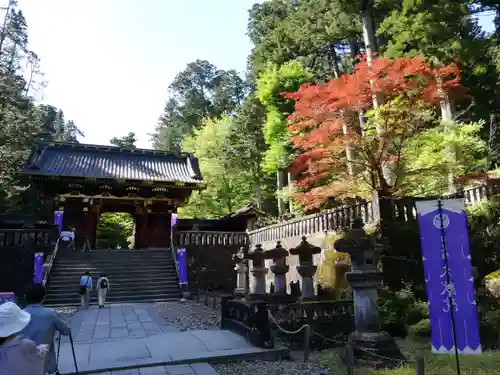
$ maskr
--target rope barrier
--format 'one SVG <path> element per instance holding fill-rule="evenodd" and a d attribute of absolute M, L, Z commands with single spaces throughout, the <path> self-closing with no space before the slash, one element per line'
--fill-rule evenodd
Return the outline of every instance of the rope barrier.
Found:
<path fill-rule="evenodd" d="M 331 342 L 335 344 L 347 345 L 350 343 L 342 341 L 329 338 L 326 337 L 313 330 L 309 324 L 304 324 L 298 329 L 294 331 L 289 331 L 280 326 L 270 311 L 268 309 L 268 315 L 278 330 L 285 334 L 292 335 L 300 333 L 301 331 L 309 329 L 310 335 L 315 335 L 328 342 Z M 414 360 L 409 360 L 398 358 L 388 357 L 384 356 L 374 353 L 372 349 L 359 347 L 357 345 L 356 349 L 361 351 L 374 357 L 390 361 L 396 362 L 400 364 L 418 364 L 418 361 Z M 309 351 L 309 343 L 304 342 L 304 347 Z M 310 337 L 306 337 L 306 339 L 308 342 Z M 306 359 L 306 354 L 304 356 Z"/>

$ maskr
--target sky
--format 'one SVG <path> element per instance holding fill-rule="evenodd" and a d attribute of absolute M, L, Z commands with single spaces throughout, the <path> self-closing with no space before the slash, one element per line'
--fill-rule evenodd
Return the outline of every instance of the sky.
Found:
<path fill-rule="evenodd" d="M 19 0 L 19 7 L 24 13 L 28 24 L 29 46 L 41 58 L 41 67 L 49 84 L 43 91 L 42 101 L 62 109 L 67 120 L 72 119 L 85 135 L 81 142 L 108 145 L 111 138 L 133 132 L 138 136 L 137 147 L 151 148 L 148 134 L 153 131 L 168 96 L 168 86 L 178 72 L 182 71 L 188 63 L 197 59 L 205 59 L 222 69 L 235 69 L 243 74 L 246 67 L 246 58 L 253 46 L 246 35 L 247 11 L 256 1 L 251 0 L 44 0 Z"/>
<path fill-rule="evenodd" d="M 111 138 L 133 132 L 138 136 L 137 146 L 141 148 L 151 148 L 149 135 L 154 129 L 168 96 L 168 86 L 178 72 L 182 71 L 188 63 L 197 59 L 207 60 L 221 69 L 235 69 L 243 74 L 246 68 L 246 59 L 252 47 L 246 32 L 248 10 L 257 0 L 19 0 L 18 4 L 27 19 L 29 34 L 29 47 L 38 54 L 48 85 L 43 91 L 41 101 L 63 110 L 67 120 L 73 120 L 86 136 L 80 142 L 96 144 L 108 144 Z M 479 19 L 488 31 L 492 29 L 492 16 L 484 16 Z"/>

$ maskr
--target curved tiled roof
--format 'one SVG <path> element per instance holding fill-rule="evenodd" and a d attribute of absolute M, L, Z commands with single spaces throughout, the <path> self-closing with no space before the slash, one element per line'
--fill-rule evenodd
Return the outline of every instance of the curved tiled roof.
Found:
<path fill-rule="evenodd" d="M 142 180 L 160 182 L 178 182 L 199 184 L 203 182 L 197 159 L 191 154 L 176 154 L 144 149 L 124 149 L 116 147 L 66 143 L 45 143 L 39 145 L 32 151 L 25 167 L 20 173 L 30 175 L 52 175 L 70 177 L 86 177 L 102 179 Z"/>

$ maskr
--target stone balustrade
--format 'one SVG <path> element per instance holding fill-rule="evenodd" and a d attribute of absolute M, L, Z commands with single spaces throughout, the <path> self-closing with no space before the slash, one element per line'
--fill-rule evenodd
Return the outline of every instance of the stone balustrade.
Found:
<path fill-rule="evenodd" d="M 232 232 L 210 231 L 174 231 L 174 246 L 178 247 L 187 246 L 244 246 L 248 244 L 248 235 L 244 232 Z"/>
<path fill-rule="evenodd" d="M 255 244 L 261 244 L 267 242 L 275 242 L 284 238 L 308 236 L 312 234 L 338 230 L 349 225 L 353 217 L 361 217 L 367 223 L 373 223 L 372 202 L 363 201 L 352 205 L 343 206 L 298 218 L 286 221 L 248 232 L 250 243 Z"/>

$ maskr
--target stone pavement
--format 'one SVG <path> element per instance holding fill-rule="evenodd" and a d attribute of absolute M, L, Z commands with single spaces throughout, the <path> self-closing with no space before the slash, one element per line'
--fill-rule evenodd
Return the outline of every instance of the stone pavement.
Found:
<path fill-rule="evenodd" d="M 225 330 L 197 330 L 180 332 L 176 327 L 167 326 L 157 314 L 153 304 L 119 304 L 101 309 L 94 308 L 79 311 L 72 319 L 71 325 L 75 346 L 75 353 L 80 374 L 96 373 L 113 374 L 129 374 L 214 375 L 218 374 L 207 362 L 214 358 L 227 358 L 271 352 L 254 347 L 241 336 Z M 73 374 L 75 370 L 69 339 L 65 337 L 62 342 L 60 353 L 59 368 L 61 374 Z"/>

